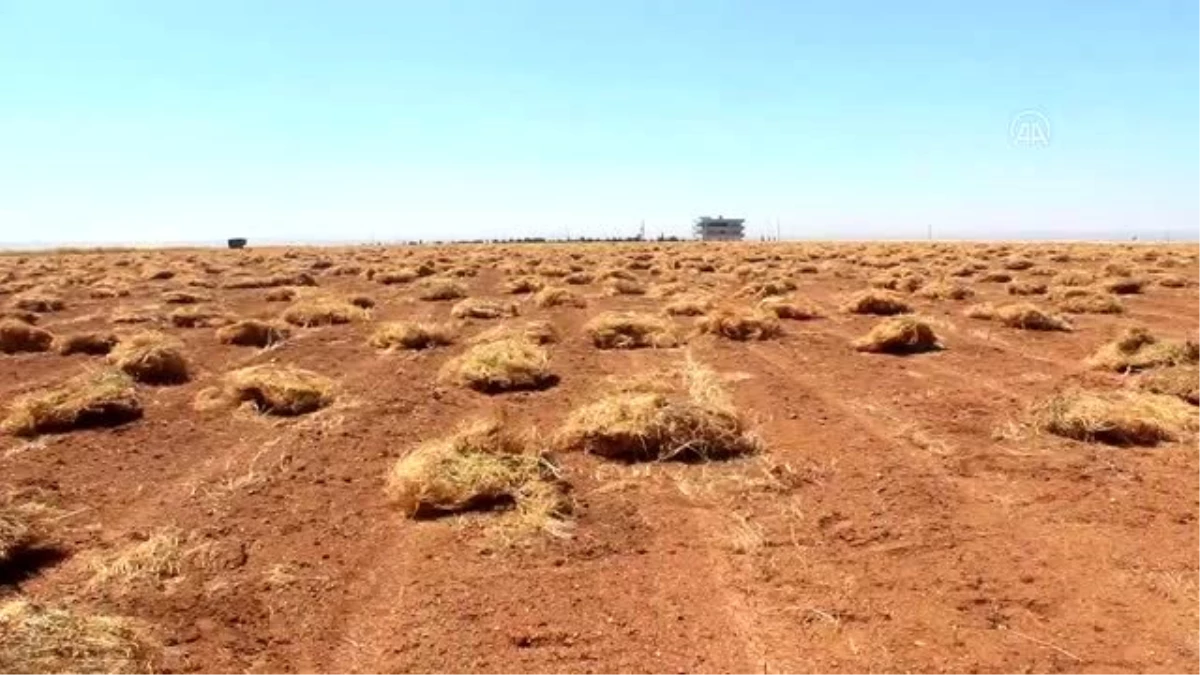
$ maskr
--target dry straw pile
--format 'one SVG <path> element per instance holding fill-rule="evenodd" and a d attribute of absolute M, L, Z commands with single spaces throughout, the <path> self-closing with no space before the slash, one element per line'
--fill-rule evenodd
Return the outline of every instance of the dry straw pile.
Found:
<path fill-rule="evenodd" d="M 622 461 L 722 459 L 759 451 L 760 442 L 744 416 L 735 408 L 714 372 L 688 359 L 674 378 L 656 378 L 624 383 L 591 403 L 572 411 L 557 436 L 557 445 L 565 449 L 578 450 Z"/>
<path fill-rule="evenodd" d="M 879 323 L 865 336 L 854 341 L 853 345 L 856 350 L 864 352 L 899 354 L 908 354 L 938 350 L 942 348 L 942 344 L 930 325 L 926 321 L 913 317 L 889 317 Z"/>
<path fill-rule="evenodd" d="M 649 347 L 666 348 L 678 346 L 680 341 L 674 326 L 670 321 L 653 315 L 634 312 L 604 312 L 590 319 L 583 328 L 595 346 L 601 349 L 625 349 Z"/>
<path fill-rule="evenodd" d="M 226 374 L 220 386 L 202 391 L 198 396 L 197 405 L 202 409 L 219 406 L 235 406 L 248 403 L 258 411 L 266 414 L 282 416 L 293 416 L 313 412 L 331 404 L 334 398 L 334 383 L 322 375 L 296 367 L 264 364 L 239 369 Z"/>
<path fill-rule="evenodd" d="M 134 673 L 151 671 L 154 650 L 141 628 L 133 620 L 117 617 L 89 615 L 33 603 L 23 599 L 13 599 L 0 606 L 0 672 L 54 673 L 59 672 Z"/>
<path fill-rule="evenodd" d="M 1137 385 L 1140 389 L 1150 392 L 1175 396 L 1193 405 L 1200 404 L 1200 369 L 1195 365 L 1183 365 L 1155 369 L 1145 373 L 1138 378 Z"/>
<path fill-rule="evenodd" d="M 116 335 L 108 332 L 88 332 L 62 336 L 55 339 L 54 346 L 57 352 L 62 355 L 80 354 L 93 355 L 108 355 L 119 340 Z"/>
<path fill-rule="evenodd" d="M 455 331 L 452 325 L 427 322 L 394 321 L 380 324 L 369 339 L 369 345 L 381 349 L 396 349 L 421 350 L 453 344 Z"/>
<path fill-rule="evenodd" d="M 1195 409 L 1173 396 L 1135 391 L 1105 392 L 1091 392 L 1080 390 L 1070 390 L 1056 395 L 1038 404 L 1033 411 L 1033 418 L 1037 427 L 1050 433 L 1087 442 L 1097 442 L 1115 445 L 1154 445 L 1161 441 L 1177 440 L 1184 431 L 1195 428 Z"/>
<path fill-rule="evenodd" d="M 76 429 L 119 425 L 140 418 L 143 412 L 132 379 L 122 372 L 110 370 L 98 370 L 80 375 L 50 389 L 27 394 L 14 400 L 0 427 L 7 433 L 23 436 L 60 432 Z"/>
<path fill-rule="evenodd" d="M 318 296 L 299 300 L 284 310 L 282 317 L 288 323 L 302 327 L 308 327 L 328 325 L 343 324 L 366 319 L 368 315 L 365 310 L 345 300 L 334 298 Z"/>
<path fill-rule="evenodd" d="M 23 352 L 41 352 L 49 350 L 54 339 L 53 335 L 48 331 L 15 318 L 0 319 L 0 352 L 8 354 Z"/>
<path fill-rule="evenodd" d="M 471 510 L 514 509 L 522 521 L 538 527 L 548 527 L 566 515 L 569 509 L 556 465 L 533 437 L 514 433 L 499 421 L 490 420 L 469 423 L 450 436 L 420 444 L 394 464 L 386 479 L 385 491 L 390 500 L 406 515 L 416 518 L 431 517 Z"/>
<path fill-rule="evenodd" d="M 749 309 L 724 307 L 713 311 L 697 320 L 696 327 L 702 334 L 710 334 L 736 341 L 764 340 L 776 337 L 782 334 L 782 327 L 776 312 L 759 309 Z"/>
<path fill-rule="evenodd" d="M 518 309 L 516 304 L 479 298 L 466 298 L 455 304 L 451 309 L 451 317 L 458 318 L 493 319 L 518 315 Z"/>
<path fill-rule="evenodd" d="M 1142 327 L 1134 327 L 1125 330 L 1117 339 L 1102 346 L 1097 352 L 1087 359 L 1087 364 L 1094 368 L 1119 372 L 1137 371 L 1156 367 L 1195 364 L 1200 356 L 1200 349 L 1195 342 L 1183 341 L 1161 340 Z"/>
<path fill-rule="evenodd" d="M 291 329 L 281 322 L 255 319 L 243 319 L 217 329 L 216 335 L 219 341 L 226 344 L 264 348 L 282 342 L 290 337 Z"/>
<path fill-rule="evenodd" d="M 848 313 L 882 315 L 887 316 L 912 312 L 911 306 L 906 302 L 894 294 L 887 291 L 873 290 L 865 290 L 854 294 L 843 303 L 841 310 Z"/>
<path fill-rule="evenodd" d="M 190 365 L 184 354 L 182 342 L 171 336 L 156 331 L 144 331 L 121 339 L 108 355 L 108 360 L 118 368 L 140 382 L 151 384 L 178 384 L 190 380 Z"/>
<path fill-rule="evenodd" d="M 1071 331 L 1072 327 L 1066 319 L 1060 316 L 1052 314 L 1030 303 L 1022 303 L 1003 305 L 997 308 L 989 303 L 981 303 L 967 308 L 964 313 L 971 318 L 991 320 L 995 319 L 1005 326 L 1019 329 L 1045 331 Z"/>
<path fill-rule="evenodd" d="M 484 393 L 492 394 L 510 391 L 544 389 L 555 385 L 559 378 L 549 367 L 549 355 L 544 347 L 522 337 L 510 337 L 478 343 L 472 346 L 463 354 L 447 362 L 442 371 L 441 378 Z"/>

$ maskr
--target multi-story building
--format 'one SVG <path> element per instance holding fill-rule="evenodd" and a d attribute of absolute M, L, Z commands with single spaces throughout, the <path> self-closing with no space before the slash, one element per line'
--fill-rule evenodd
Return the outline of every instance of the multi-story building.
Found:
<path fill-rule="evenodd" d="M 715 217 L 700 217 L 695 222 L 693 230 L 696 238 L 706 241 L 738 241 L 744 239 L 744 225 L 745 219 L 726 218 L 722 216 Z"/>

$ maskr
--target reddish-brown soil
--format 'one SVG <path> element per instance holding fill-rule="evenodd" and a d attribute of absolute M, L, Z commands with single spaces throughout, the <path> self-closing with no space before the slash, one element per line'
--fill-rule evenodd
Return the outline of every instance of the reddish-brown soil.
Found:
<path fill-rule="evenodd" d="M 1129 376 L 1089 371 L 1082 360 L 1126 326 L 1144 325 L 1162 337 L 1194 340 L 1199 326 L 1196 247 L 829 245 L 803 244 L 705 246 L 665 245 L 172 251 L 12 255 L 0 257 L 5 307 L 21 282 L 56 286 L 67 308 L 42 315 L 39 325 L 57 334 L 139 328 L 109 323 L 114 309 L 153 306 L 168 315 L 162 295 L 198 277 L 218 287 L 195 289 L 233 317 L 276 318 L 287 304 L 263 300 L 270 288 L 221 289 L 235 270 L 260 276 L 308 270 L 321 293 L 368 295 L 377 302 L 369 321 L 305 329 L 267 350 L 220 344 L 213 328 L 156 327 L 182 339 L 196 373 L 187 385 L 140 387 L 145 417 L 122 427 L 0 440 L 0 490 L 51 506 L 42 549 L 2 574 L 0 593 L 144 621 L 162 647 L 157 667 L 170 671 L 759 671 L 1198 671 L 1199 467 L 1195 434 L 1149 448 L 1110 447 L 1039 434 L 1026 425 L 1029 405 L 1070 383 L 1104 390 L 1128 386 Z M 414 522 L 390 507 L 381 488 L 387 468 L 414 446 L 482 413 L 502 412 L 509 423 L 552 434 L 570 410 L 588 401 L 603 378 L 677 365 L 687 353 L 722 374 L 738 408 L 756 420 L 766 451 L 752 458 L 702 464 L 618 464 L 574 453 L 559 456 L 576 505 L 567 537 L 508 532 L 501 512 Z M 982 258 L 993 268 L 1016 250 L 1035 262 L 1034 270 L 1100 269 L 1119 258 L 1141 277 L 1172 273 L 1191 280 L 1183 289 L 1150 284 L 1141 295 L 1123 296 L 1125 315 L 1076 315 L 1074 333 L 1022 331 L 961 315 L 971 302 L 1051 301 L 1007 295 L 1003 285 L 963 278 L 979 295 L 968 301 L 906 299 L 934 322 L 946 350 L 905 357 L 857 353 L 849 344 L 879 320 L 837 311 L 840 298 L 883 271 L 866 263 L 889 256 L 926 275 L 940 262 Z M 598 350 L 588 341 L 581 324 L 604 309 L 661 311 L 663 298 L 603 294 L 603 282 L 571 287 L 588 297 L 589 307 L 536 308 L 527 296 L 503 296 L 504 266 L 533 259 L 596 270 L 633 260 L 646 253 L 653 268 L 633 270 L 651 288 L 662 276 L 710 283 L 721 300 L 746 284 L 731 273 L 738 267 L 793 281 L 826 315 L 813 321 L 784 321 L 784 336 L 755 343 L 693 335 L 681 349 Z M 460 279 L 471 296 L 519 300 L 521 317 L 463 322 L 464 337 L 503 322 L 548 318 L 563 336 L 548 348 L 559 384 L 543 391 L 487 395 L 439 382 L 438 367 L 465 349 L 465 343 L 417 352 L 379 352 L 366 342 L 377 322 L 408 318 L 450 319 L 451 302 L 419 302 L 414 282 L 383 286 L 359 274 L 331 274 L 339 264 L 391 270 L 421 260 L 445 268 L 475 265 L 479 275 Z M 336 380 L 337 400 L 321 412 L 287 419 L 193 405 L 198 392 L 235 367 L 270 362 L 301 366 Z M 90 585 L 89 561 L 168 527 L 177 528 L 206 550 L 168 579 L 122 587 Z M 103 364 L 103 357 L 46 353 L 0 355 L 0 401 Z M 99 279 L 129 277 L 130 297 L 92 300 L 88 292 Z M 673 263 L 707 256 L 717 271 L 699 273 Z M 820 271 L 800 274 L 793 267 L 812 256 Z M 145 280 L 160 267 L 178 271 L 174 279 Z M 1053 263 L 1050 248 L 1077 258 Z"/>

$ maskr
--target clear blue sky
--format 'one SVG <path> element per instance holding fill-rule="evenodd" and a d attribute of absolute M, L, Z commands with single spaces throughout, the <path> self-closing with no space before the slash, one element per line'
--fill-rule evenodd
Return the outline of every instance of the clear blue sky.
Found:
<path fill-rule="evenodd" d="M 928 223 L 936 235 L 971 237 L 1196 237 L 1200 213 L 1200 111 L 1197 2 L 1048 0 L 893 2 L 773 0 L 405 0 L 302 2 L 235 0 L 117 2 L 0 0 L 0 242 L 203 241 L 241 234 L 260 241 L 631 234 L 644 218 L 648 233 L 684 234 L 695 215 L 746 216 L 755 235 L 779 218 L 784 236 L 923 237 Z M 1030 108 L 1049 121 L 1048 145 L 1024 148 L 1010 139 L 1012 117 Z"/>

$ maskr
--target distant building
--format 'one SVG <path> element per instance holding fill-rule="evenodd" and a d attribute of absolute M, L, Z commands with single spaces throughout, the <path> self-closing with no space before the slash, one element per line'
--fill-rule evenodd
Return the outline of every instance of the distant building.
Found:
<path fill-rule="evenodd" d="M 695 222 L 693 231 L 696 238 L 706 241 L 738 241 L 744 239 L 744 225 L 745 219 L 726 218 L 719 216 L 715 217 L 700 217 Z"/>

